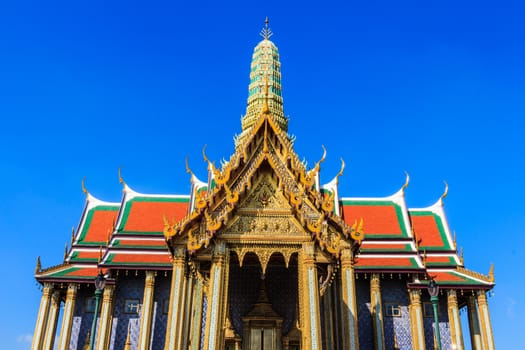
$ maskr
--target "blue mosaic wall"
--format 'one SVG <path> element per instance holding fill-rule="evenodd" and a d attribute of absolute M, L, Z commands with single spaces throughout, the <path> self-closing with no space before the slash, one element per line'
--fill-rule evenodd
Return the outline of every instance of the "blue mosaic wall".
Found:
<path fill-rule="evenodd" d="M 383 320 L 386 349 L 394 349 L 394 334 L 397 339 L 398 349 L 401 350 L 412 350 L 412 341 L 410 325 L 410 321 L 409 304 L 410 304 L 408 292 L 406 286 L 406 282 L 407 281 L 387 278 L 381 279 L 381 289 L 383 309 Z M 401 313 L 401 316 L 387 316 L 387 311 L 388 303 L 399 305 Z"/>
<path fill-rule="evenodd" d="M 138 299 L 140 304 L 142 306 L 144 289 L 144 276 L 135 277 L 135 275 L 117 278 L 116 289 L 114 299 L 114 305 L 113 320 L 110 343 L 110 350 L 120 350 L 124 347 L 128 331 L 128 327 L 130 327 L 130 333 L 131 349 L 137 349 L 140 326 L 140 313 L 136 312 L 132 313 L 125 313 L 125 303 L 126 299 Z"/>
<path fill-rule="evenodd" d="M 204 350 L 204 341 L 206 325 L 207 308 L 208 304 L 207 297 L 205 293 L 203 296 L 202 314 L 201 327 L 200 350 Z"/>
<path fill-rule="evenodd" d="M 260 281 L 260 267 L 256 265 L 239 267 L 237 264 L 230 264 L 229 281 L 229 291 L 228 291 L 230 306 L 230 320 L 236 332 L 241 336 L 243 335 L 243 328 L 242 317 L 248 313 L 252 309 L 254 304 L 257 300 Z"/>
<path fill-rule="evenodd" d="M 87 299 L 92 298 L 94 294 L 94 288 L 81 288 L 78 292 L 75 307 L 69 349 L 72 350 L 81 350 L 86 340 L 88 332 L 91 328 L 93 320 L 93 313 L 86 313 L 86 305 Z"/>
<path fill-rule="evenodd" d="M 359 344 L 361 349 L 373 349 L 373 328 L 371 314 L 370 291 L 370 279 L 364 279 L 364 275 L 360 275 L 356 282 L 356 296 L 358 315 L 358 322 Z"/>
<path fill-rule="evenodd" d="M 167 277 L 165 277 L 163 272 L 159 272 L 159 274 L 156 278 L 155 283 L 154 306 L 154 322 L 152 326 L 152 349 L 161 349 L 164 347 L 167 323 L 169 306 L 169 301 L 171 285 L 171 277 L 169 273 Z"/>
<path fill-rule="evenodd" d="M 452 342 L 450 328 L 448 321 L 447 298 L 446 294 L 440 292 L 439 299 L 438 313 L 440 333 L 442 349 L 444 350 L 448 350 L 452 348 Z M 434 321 L 433 317 L 424 317 L 424 327 L 425 341 L 427 349 L 434 349 Z M 424 303 L 430 303 L 430 299 L 428 293 L 425 291 L 423 291 L 421 297 L 421 301 L 423 305 L 423 309 L 425 307 Z M 431 306 L 427 304 L 427 309 Z"/>

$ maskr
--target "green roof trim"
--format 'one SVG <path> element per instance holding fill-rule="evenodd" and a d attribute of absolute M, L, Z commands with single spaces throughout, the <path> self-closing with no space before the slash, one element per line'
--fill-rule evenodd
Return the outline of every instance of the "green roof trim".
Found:
<path fill-rule="evenodd" d="M 378 270 L 376 269 L 385 270 L 391 270 L 408 269 L 412 268 L 416 269 L 420 269 L 421 268 L 418 264 L 416 258 L 410 257 L 409 258 L 410 264 L 409 266 L 405 265 L 375 265 L 365 266 L 367 265 L 361 266 L 355 266 L 356 271 L 357 270 Z"/>
<path fill-rule="evenodd" d="M 164 242 L 159 242 L 159 246 L 151 245 L 145 245 L 135 244 L 137 245 L 129 244 L 122 244 L 120 239 L 116 239 L 113 243 L 112 245 L 113 247 L 126 248 L 132 248 L 149 249 L 162 250 L 166 250 L 167 248 Z"/>
<path fill-rule="evenodd" d="M 365 248 L 361 248 L 359 252 L 372 252 L 376 253 L 385 252 L 412 252 L 413 250 L 410 243 L 403 244 L 404 247 L 401 249 L 397 248 L 388 249 L 384 247 L 374 248 L 374 245 L 369 245 Z M 401 245 L 399 244 L 394 244 L 397 245 Z"/>
<path fill-rule="evenodd" d="M 145 262 L 140 262 L 142 261 L 134 262 L 113 262 L 114 257 L 118 254 L 116 254 L 111 253 L 103 264 L 104 265 L 128 266 L 138 266 L 142 267 L 149 266 L 153 266 L 168 267 L 173 266 L 169 263 L 165 263 Z"/>
<path fill-rule="evenodd" d="M 402 209 L 400 205 L 392 201 L 384 200 L 385 201 L 377 200 L 368 201 L 366 200 L 357 200 L 343 199 L 342 202 L 343 206 L 359 205 L 364 206 L 394 206 L 396 216 L 402 233 L 401 237 L 405 238 L 409 238 L 408 231 L 404 220 L 403 215 Z M 370 237 L 379 238 L 392 238 L 392 235 L 384 234 L 370 234 Z M 365 228 L 365 238 L 366 236 L 366 226 Z"/>
<path fill-rule="evenodd" d="M 431 267 L 450 266 L 458 266 L 454 257 L 450 256 L 448 258 L 448 262 L 431 262 L 427 261 L 426 264 L 426 265 Z"/>
<path fill-rule="evenodd" d="M 70 260 L 76 262 L 98 262 L 98 258 L 79 258 L 80 252 L 79 253 L 78 251 L 73 253 Z"/>
<path fill-rule="evenodd" d="M 131 209 L 133 203 L 138 202 L 159 202 L 182 203 L 189 203 L 190 199 L 189 196 L 179 197 L 146 197 L 135 197 L 126 202 L 120 223 L 117 231 L 124 232 L 134 234 L 156 234 L 158 233 L 163 234 L 163 232 L 156 232 L 152 233 L 150 232 L 136 232 L 124 231 L 124 227 L 128 219 Z"/>
<path fill-rule="evenodd" d="M 88 242 L 84 241 L 85 238 L 88 232 L 94 216 L 94 213 L 98 211 L 119 211 L 119 206 L 100 205 L 102 206 L 97 206 L 90 209 L 87 214 L 78 242 L 79 244 L 88 245 L 98 245 L 105 244 L 107 243 L 102 241 L 100 242 Z"/>
<path fill-rule="evenodd" d="M 419 248 L 420 251 L 427 250 L 436 250 L 443 251 L 452 249 L 447 238 L 442 217 L 431 211 L 413 211 L 409 210 L 410 216 L 432 216 L 436 222 L 440 236 L 444 245 L 440 247 L 434 246 L 420 245 Z"/>

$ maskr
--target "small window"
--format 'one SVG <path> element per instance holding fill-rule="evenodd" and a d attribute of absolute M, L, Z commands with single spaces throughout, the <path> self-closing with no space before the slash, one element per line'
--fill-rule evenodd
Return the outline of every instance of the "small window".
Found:
<path fill-rule="evenodd" d="M 425 318 L 434 318 L 433 309 L 432 303 L 428 302 L 424 302 L 423 305 L 423 313 Z M 438 315 L 439 313 L 439 304 L 438 306 Z"/>
<path fill-rule="evenodd" d="M 85 304 L 84 309 L 85 307 L 85 313 L 94 313 L 95 309 L 95 306 L 96 302 L 94 297 L 90 297 L 85 299 Z"/>
<path fill-rule="evenodd" d="M 397 303 L 385 303 L 385 315 L 388 317 L 401 317 L 401 305 Z"/>
<path fill-rule="evenodd" d="M 138 299 L 126 299 L 125 302 L 125 308 L 124 312 L 127 314 L 134 314 L 139 313 L 140 306 L 139 301 Z"/>

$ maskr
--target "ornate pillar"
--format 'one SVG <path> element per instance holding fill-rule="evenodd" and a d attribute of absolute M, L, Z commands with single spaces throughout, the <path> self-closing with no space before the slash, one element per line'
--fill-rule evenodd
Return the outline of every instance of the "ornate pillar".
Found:
<path fill-rule="evenodd" d="M 344 329 L 343 334 L 347 334 L 344 338 L 344 349 L 355 350 L 359 349 L 358 321 L 357 316 L 356 289 L 354 271 L 352 263 L 352 254 L 351 249 L 347 248 L 342 251 L 341 258 L 341 277 L 342 287 L 341 291 L 342 295 L 341 300 L 341 306 Z"/>
<path fill-rule="evenodd" d="M 380 277 L 378 273 L 374 273 L 371 277 L 370 282 L 371 301 L 372 315 L 373 324 L 374 346 L 374 350 L 385 350 L 385 346 L 384 335 L 382 306 L 380 284 Z"/>
<path fill-rule="evenodd" d="M 469 296 L 467 300 L 468 317 L 469 321 L 469 326 L 471 341 L 471 345 L 473 350 L 482 350 L 482 343 L 480 329 L 479 319 L 476 301 L 474 296 Z"/>
<path fill-rule="evenodd" d="M 185 258 L 186 252 L 183 246 L 174 247 L 173 260 L 173 270 L 171 284 L 170 301 L 169 306 L 165 346 L 165 350 L 175 350 L 177 345 L 177 341 L 180 337 L 182 325 L 180 321 L 184 306 L 183 302 L 184 300 L 184 290 L 183 286 L 185 278 Z"/>
<path fill-rule="evenodd" d="M 334 307 L 333 312 L 334 321 L 335 325 L 339 325 L 343 324 L 341 313 L 342 313 L 341 307 L 337 307 L 343 305 L 342 304 L 341 299 L 341 277 L 339 273 L 336 279 L 335 279 L 331 289 L 332 295 L 333 303 L 336 307 Z M 334 329 L 334 349 L 339 349 L 337 350 L 343 349 L 343 339 L 345 339 L 346 335 L 341 327 L 337 326 Z"/>
<path fill-rule="evenodd" d="M 71 283 L 68 285 L 65 303 L 61 329 L 60 333 L 58 346 L 58 350 L 69 350 L 69 343 L 70 343 L 74 312 L 77 294 L 78 289 L 77 284 Z"/>
<path fill-rule="evenodd" d="M 208 300 L 208 308 L 206 318 L 206 326 L 204 344 L 204 350 L 223 349 L 222 339 L 224 325 L 223 321 L 224 317 L 223 313 L 226 293 L 224 289 L 225 285 L 226 273 L 228 269 L 228 254 L 225 242 L 216 240 L 213 248 L 212 265 L 210 274 Z"/>
<path fill-rule="evenodd" d="M 112 324 L 113 317 L 112 313 L 113 309 L 113 300 L 115 285 L 106 285 L 104 289 L 100 317 L 100 323 L 98 332 L 98 336 L 96 349 L 101 350 L 105 350 L 109 348 L 110 339 Z"/>
<path fill-rule="evenodd" d="M 451 333 L 452 347 L 453 349 L 462 350 L 464 349 L 463 337 L 461 324 L 459 312 L 457 299 L 457 295 L 455 290 L 448 290 L 447 306 L 448 310 L 448 316 Z"/>
<path fill-rule="evenodd" d="M 495 348 L 489 311 L 486 296 L 486 292 L 482 290 L 477 292 L 477 299 L 479 311 L 479 317 L 482 342 L 484 350 L 494 350 Z"/>
<path fill-rule="evenodd" d="M 317 271 L 315 264 L 315 246 L 313 242 L 303 243 L 303 248 L 301 253 L 302 259 L 301 278 L 303 281 L 302 286 L 303 300 L 302 305 L 305 322 L 302 326 L 303 332 L 302 338 L 304 343 L 301 348 L 305 350 L 322 350 L 321 328 L 320 321 L 319 294 L 319 289 Z"/>
<path fill-rule="evenodd" d="M 410 316 L 411 327 L 412 345 L 412 349 L 417 350 L 425 349 L 425 345 L 424 328 L 422 308 L 421 299 L 421 290 L 417 289 L 410 289 L 409 292 L 410 304 L 409 308 Z"/>
<path fill-rule="evenodd" d="M 146 350 L 150 348 L 151 332 L 153 313 L 154 298 L 155 276 L 155 271 L 146 271 L 144 292 L 142 309 L 142 313 L 140 322 L 140 326 L 138 346 L 138 350 Z"/>
<path fill-rule="evenodd" d="M 56 330 L 60 309 L 61 299 L 59 291 L 53 291 L 51 299 L 51 303 L 45 333 L 43 350 L 52 350 L 54 345 Z"/>
<path fill-rule="evenodd" d="M 190 331 L 190 343 L 189 350 L 200 350 L 201 331 L 202 323 L 203 301 L 203 281 L 198 278 L 195 281 L 195 286 L 192 303 L 193 304 L 192 317 Z"/>
<path fill-rule="evenodd" d="M 44 337 L 45 333 L 45 329 L 47 322 L 51 300 L 51 297 L 53 286 L 51 283 L 44 283 L 44 285 L 37 320 L 33 337 L 31 349 L 34 350 L 41 350 L 43 346 Z"/>

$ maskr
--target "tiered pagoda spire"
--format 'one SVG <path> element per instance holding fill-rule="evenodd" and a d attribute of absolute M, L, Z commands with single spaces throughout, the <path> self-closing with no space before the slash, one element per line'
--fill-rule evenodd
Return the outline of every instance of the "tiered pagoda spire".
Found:
<path fill-rule="evenodd" d="M 288 120 L 284 114 L 281 81 L 281 65 L 279 59 L 278 47 L 269 39 L 273 34 L 269 26 L 268 18 L 266 17 L 265 26 L 261 32 L 263 39 L 255 48 L 252 58 L 250 73 L 250 80 L 246 114 L 241 118 L 242 132 L 236 139 L 236 147 L 240 144 L 249 133 L 249 131 L 263 113 L 266 103 L 270 113 L 276 122 L 283 131 L 287 132 L 288 128 Z"/>

